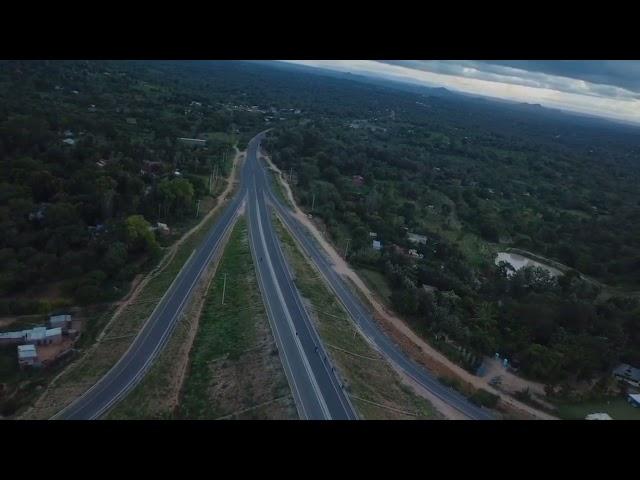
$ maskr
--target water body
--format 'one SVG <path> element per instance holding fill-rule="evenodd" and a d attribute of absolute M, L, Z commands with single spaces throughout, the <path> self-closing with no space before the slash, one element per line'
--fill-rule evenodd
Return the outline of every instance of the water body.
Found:
<path fill-rule="evenodd" d="M 499 252 L 496 257 L 495 264 L 498 265 L 502 261 L 509 263 L 516 270 L 526 267 L 532 266 L 541 267 L 548 271 L 551 275 L 556 276 L 562 275 L 561 271 L 551 266 L 531 259 L 515 253 Z"/>

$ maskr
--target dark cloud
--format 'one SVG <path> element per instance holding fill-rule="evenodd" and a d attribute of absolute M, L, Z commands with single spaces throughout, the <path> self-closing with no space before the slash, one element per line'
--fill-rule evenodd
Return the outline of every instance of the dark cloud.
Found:
<path fill-rule="evenodd" d="M 478 79 L 541 88 L 547 88 L 559 91 L 599 97 L 640 99 L 640 61 L 492 61 L 467 61 L 461 60 L 439 61 L 401 60 L 399 61 L 385 61 L 385 63 L 400 65 L 410 68 L 432 72 Z"/>
<path fill-rule="evenodd" d="M 504 66 L 572 78 L 599 84 L 611 85 L 640 93 L 640 60 L 545 60 L 519 61 L 499 60 L 497 61 L 483 61 L 482 63 Z"/>

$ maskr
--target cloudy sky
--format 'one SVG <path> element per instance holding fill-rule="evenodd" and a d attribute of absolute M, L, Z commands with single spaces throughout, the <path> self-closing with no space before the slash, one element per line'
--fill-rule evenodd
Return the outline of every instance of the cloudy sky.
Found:
<path fill-rule="evenodd" d="M 310 66 L 374 76 L 430 86 L 441 86 L 452 90 L 530 103 L 538 103 L 545 106 L 633 122 L 640 124 L 640 61 L 574 60 L 531 61 L 399 60 L 382 61 L 360 60 L 297 60 L 292 62 Z"/>

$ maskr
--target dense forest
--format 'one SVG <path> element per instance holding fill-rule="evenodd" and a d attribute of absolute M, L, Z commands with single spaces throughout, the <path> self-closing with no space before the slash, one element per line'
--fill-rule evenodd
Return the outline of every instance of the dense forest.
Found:
<path fill-rule="evenodd" d="M 266 146 L 278 166 L 290 175 L 298 201 L 322 223 L 328 234 L 353 265 L 382 273 L 391 291 L 389 301 L 416 329 L 471 370 L 482 356 L 500 352 L 528 376 L 556 386 L 566 381 L 592 379 L 621 361 L 640 363 L 640 305 L 634 292 L 640 285 L 640 169 L 640 131 L 634 127 L 556 112 L 532 105 L 493 102 L 429 90 L 417 94 L 346 82 L 342 97 L 330 89 L 315 91 L 314 97 L 321 106 L 302 121 L 273 131 Z M 565 274 L 555 277 L 542 268 L 529 267 L 515 271 L 507 264 L 495 265 L 495 252 L 513 246 L 569 266 Z M 425 236 L 425 243 L 411 243 L 409 232 Z M 381 251 L 371 247 L 373 238 L 382 243 Z M 357 108 L 346 99 L 359 98 Z"/>
<path fill-rule="evenodd" d="M 228 108 L 227 103 L 234 98 L 221 75 L 210 75 L 203 86 L 201 70 L 174 62 L 6 61 L 0 65 L 0 223 L 3 234 L 0 240 L 0 314 L 48 313 L 49 309 L 71 304 L 90 304 L 120 297 L 135 274 L 157 259 L 162 243 L 167 241 L 154 227 L 157 221 L 175 227 L 195 217 L 198 200 L 208 194 L 210 173 L 225 175 L 229 169 L 233 144 L 244 141 L 263 121 L 260 113 Z M 206 139 L 205 148 L 181 143 L 179 137 Z M 239 100 L 242 94 L 239 87 L 234 87 Z"/>

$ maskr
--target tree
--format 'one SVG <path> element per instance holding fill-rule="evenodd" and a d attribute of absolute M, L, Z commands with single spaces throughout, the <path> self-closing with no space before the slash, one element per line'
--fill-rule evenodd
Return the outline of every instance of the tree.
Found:
<path fill-rule="evenodd" d="M 115 275 L 126 263 L 128 255 L 127 252 L 127 248 L 125 244 L 121 242 L 114 242 L 109 247 L 102 260 L 103 268 L 111 275 Z"/>
<path fill-rule="evenodd" d="M 154 256 L 158 254 L 160 249 L 150 225 L 142 215 L 134 215 L 127 218 L 125 224 L 125 238 L 128 251 L 132 253 L 138 253 L 143 252 L 148 253 Z"/>

